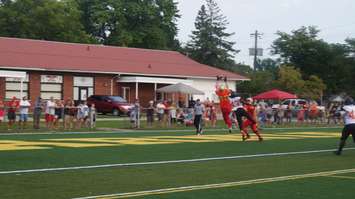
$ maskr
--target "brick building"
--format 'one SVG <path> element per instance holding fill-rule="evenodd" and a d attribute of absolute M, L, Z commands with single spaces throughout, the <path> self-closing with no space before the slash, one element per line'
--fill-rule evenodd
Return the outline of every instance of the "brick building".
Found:
<path fill-rule="evenodd" d="M 116 47 L 99 45 L 67 43 L 25 39 L 9 38 L 0 37 L 0 99 L 7 99 L 13 96 L 20 97 L 20 78 L 1 77 L 1 71 L 21 71 L 26 73 L 26 78 L 23 79 L 23 95 L 34 101 L 37 96 L 47 99 L 51 96 L 60 99 L 84 100 L 91 95 L 119 95 L 132 102 L 135 98 L 139 98 L 144 104 L 153 99 L 169 97 L 156 93 L 156 89 L 170 84 L 183 83 L 194 87 L 205 92 L 205 96 L 195 96 L 203 99 L 208 97 L 215 100 L 214 85 L 216 75 L 227 75 L 230 87 L 235 88 L 236 81 L 243 81 L 248 79 L 240 75 L 201 64 L 177 52 L 171 51 Z"/>

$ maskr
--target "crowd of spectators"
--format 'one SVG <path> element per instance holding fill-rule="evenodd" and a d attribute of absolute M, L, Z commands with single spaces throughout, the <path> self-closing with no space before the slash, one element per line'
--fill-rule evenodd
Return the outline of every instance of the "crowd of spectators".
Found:
<path fill-rule="evenodd" d="M 49 100 L 44 100 L 39 97 L 33 103 L 25 97 L 20 100 L 15 97 L 13 97 L 10 101 L 6 102 L 0 100 L 0 125 L 7 118 L 7 126 L 8 130 L 12 129 L 18 119 L 18 127 L 21 129 L 26 129 L 28 124 L 29 118 L 30 109 L 32 109 L 33 127 L 35 129 L 39 129 L 41 125 L 41 119 L 44 115 L 44 119 L 46 128 L 51 130 L 58 129 L 64 129 L 66 130 L 82 128 L 95 128 L 96 114 L 95 105 L 88 106 L 85 101 L 79 102 L 76 106 L 73 100 L 69 99 L 64 101 L 65 100 L 54 100 L 53 96 Z"/>

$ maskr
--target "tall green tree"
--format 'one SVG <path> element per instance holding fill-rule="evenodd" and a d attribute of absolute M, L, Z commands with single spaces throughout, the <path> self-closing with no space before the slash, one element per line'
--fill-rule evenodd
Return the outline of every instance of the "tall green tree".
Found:
<path fill-rule="evenodd" d="M 82 13 L 82 23 L 84 24 L 86 31 L 96 38 L 101 43 L 109 45 L 113 45 L 157 49 L 178 49 L 180 45 L 177 39 L 177 20 L 180 16 L 178 14 L 177 4 L 172 0 L 76 0 L 80 6 Z"/>
<path fill-rule="evenodd" d="M 226 68 L 234 63 L 234 54 L 238 52 L 233 46 L 235 42 L 228 41 L 234 33 L 227 33 L 227 25 L 229 24 L 225 16 L 221 13 L 221 9 L 218 7 L 217 3 L 213 0 L 206 0 L 206 5 L 202 5 L 200 9 L 196 18 L 195 25 L 196 30 L 192 31 L 191 39 L 186 46 L 186 50 L 190 57 L 201 63 L 217 67 Z"/>
<path fill-rule="evenodd" d="M 289 64 L 299 69 L 303 77 L 307 80 L 311 75 L 315 75 L 323 80 L 327 87 L 326 93 L 331 94 L 343 92 L 351 92 L 349 85 L 354 84 L 353 75 L 353 69 L 354 65 L 350 58 L 348 58 L 351 45 L 337 44 L 330 44 L 318 38 L 319 30 L 314 27 L 301 27 L 290 34 L 282 32 L 277 32 L 279 38 L 274 41 L 272 46 L 273 50 L 272 49 L 273 54 L 280 55 L 283 64 Z"/>
<path fill-rule="evenodd" d="M 50 40 L 58 41 L 79 42 L 84 43 L 93 42 L 89 35 L 85 33 L 84 28 L 80 22 L 80 16 L 81 16 L 76 3 L 69 0 L 55 1 L 57 0 L 26 0 L 6 1 L 2 0 L 0 6 L 0 36 L 13 37 Z"/>

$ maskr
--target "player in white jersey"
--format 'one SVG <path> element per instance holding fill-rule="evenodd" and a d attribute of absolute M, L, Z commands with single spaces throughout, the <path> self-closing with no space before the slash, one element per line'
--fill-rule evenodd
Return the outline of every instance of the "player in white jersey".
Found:
<path fill-rule="evenodd" d="M 349 100 L 343 108 L 343 109 L 345 112 L 344 119 L 345 125 L 342 131 L 342 135 L 340 141 L 338 150 L 336 151 L 335 152 L 336 155 L 341 155 L 344 146 L 345 146 L 347 138 L 348 138 L 351 133 L 354 142 L 355 144 L 355 106 L 353 102 Z"/>

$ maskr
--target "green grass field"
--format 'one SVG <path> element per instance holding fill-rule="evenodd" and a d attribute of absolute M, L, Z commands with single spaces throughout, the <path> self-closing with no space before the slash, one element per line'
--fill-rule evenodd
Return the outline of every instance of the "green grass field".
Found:
<path fill-rule="evenodd" d="M 9 133 L 0 135 L 0 199 L 47 198 L 150 198 L 172 198 L 176 199 L 187 198 L 229 199 L 240 198 L 244 199 L 265 198 L 279 199 L 310 198 L 354 198 L 355 174 L 355 145 L 348 139 L 348 149 L 340 156 L 335 156 L 332 152 L 337 146 L 341 128 L 294 128 L 292 129 L 264 129 L 265 142 L 258 142 L 253 135 L 251 140 L 242 143 L 239 133 L 227 134 L 225 130 L 212 129 L 205 132 L 203 136 L 196 136 L 193 131 L 165 130 L 153 130 L 122 132 L 103 132 L 47 134 L 43 133 L 22 135 Z"/>

